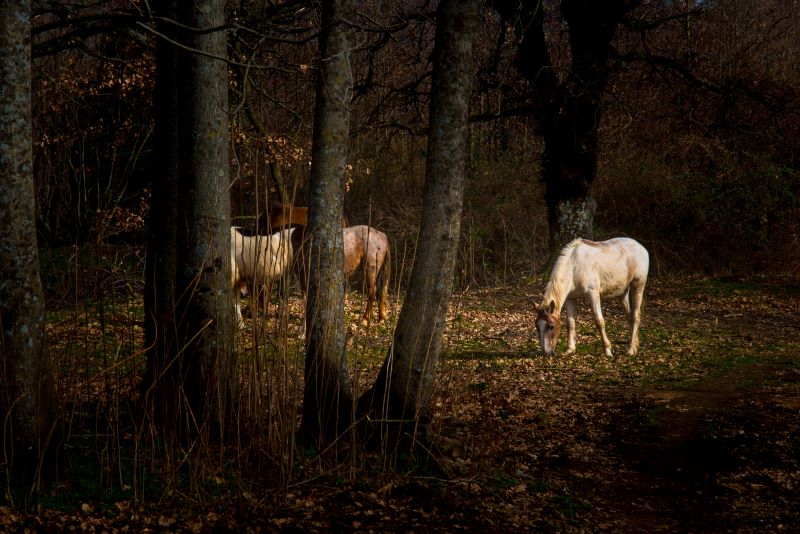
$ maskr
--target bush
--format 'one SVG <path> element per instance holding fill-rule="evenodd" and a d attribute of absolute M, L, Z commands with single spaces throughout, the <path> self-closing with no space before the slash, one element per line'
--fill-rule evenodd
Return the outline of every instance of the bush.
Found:
<path fill-rule="evenodd" d="M 660 271 L 689 271 L 725 275 L 741 275 L 759 273 L 797 274 L 800 245 L 800 171 L 773 162 L 763 156 L 734 152 L 708 141 L 701 143 L 685 143 L 662 154 L 640 150 L 621 151 L 602 170 L 597 185 L 598 206 L 597 225 L 605 233 L 624 232 L 641 239 L 651 252 L 653 267 Z M 691 157 L 680 157 L 688 152 Z"/>

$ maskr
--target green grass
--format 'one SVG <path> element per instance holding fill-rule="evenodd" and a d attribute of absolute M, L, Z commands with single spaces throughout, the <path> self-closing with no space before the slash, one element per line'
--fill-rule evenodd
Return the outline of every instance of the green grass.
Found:
<path fill-rule="evenodd" d="M 591 505 L 580 500 L 568 494 L 564 494 L 560 495 L 557 495 L 552 498 L 553 505 L 560 514 L 569 519 L 576 519 L 579 513 L 591 509 Z"/>
<path fill-rule="evenodd" d="M 664 297 L 665 309 L 647 309 L 640 331 L 641 349 L 635 358 L 626 354 L 629 337 L 628 325 L 618 307 L 607 313 L 606 327 L 615 356 L 606 358 L 596 329 L 585 307 L 579 307 L 578 343 L 576 355 L 565 355 L 567 330 L 564 324 L 556 357 L 548 358 L 540 354 L 539 343 L 527 318 L 518 314 L 513 325 L 503 311 L 514 307 L 505 302 L 510 295 L 501 288 L 498 303 L 492 303 L 493 293 L 483 292 L 460 303 L 455 319 L 448 322 L 440 364 L 444 364 L 439 376 L 452 382 L 452 391 L 466 399 L 485 397 L 512 375 L 535 384 L 577 379 L 621 395 L 633 388 L 692 388 L 705 379 L 732 374 L 738 380 L 737 370 L 756 365 L 782 365 L 794 368 L 800 367 L 800 341 L 785 331 L 776 338 L 750 334 L 745 316 L 750 302 L 761 302 L 778 292 L 790 291 L 752 282 L 702 280 L 677 288 L 675 293 Z M 140 343 L 130 343 L 131 324 L 114 324 L 114 318 L 141 321 L 141 304 L 109 302 L 102 307 L 109 321 L 105 332 L 97 326 L 98 308 L 92 303 L 80 303 L 77 318 L 73 308 L 48 312 L 48 322 L 62 329 L 63 338 L 52 352 L 57 374 L 72 372 L 88 393 L 91 378 L 119 360 L 141 350 Z M 112 513 L 115 499 L 130 500 L 131 473 L 111 474 L 103 468 L 111 456 L 132 455 L 109 440 L 110 452 L 77 441 L 70 444 L 69 456 L 82 455 L 80 459 L 69 459 L 71 490 L 53 497 L 52 507 L 73 508 L 85 499 L 106 508 Z M 358 312 L 349 308 L 345 323 L 348 330 L 348 369 L 376 370 L 384 361 L 391 339 L 393 322 L 361 327 Z M 239 363 L 245 370 L 253 357 L 276 363 L 301 380 L 304 344 L 301 317 L 292 311 L 288 319 L 290 327 L 286 350 L 288 363 L 277 359 L 274 318 L 270 317 L 263 331 L 258 353 L 249 349 L 239 351 Z M 529 490 L 544 494 L 555 511 L 567 518 L 578 516 L 587 505 L 567 494 L 562 494 L 543 483 L 527 482 Z M 488 473 L 482 484 L 497 491 L 517 487 L 519 478 L 500 471 Z M 142 471 L 137 482 L 137 494 L 160 496 L 165 488 L 149 481 L 156 476 Z M 534 411 L 536 425 L 548 429 L 560 424 L 558 412 Z M 101 387 L 107 380 L 135 374 L 134 364 L 126 364 L 96 380 Z M 210 497 L 229 490 L 215 481 L 194 481 Z M 641 414 L 643 426 L 657 425 L 663 408 L 656 407 Z M 497 421 L 514 419 L 515 412 L 499 405 L 493 413 Z M 742 386 L 757 385 L 758 376 L 741 372 Z M 699 300 L 703 307 L 681 302 L 688 294 Z M 424 470 L 407 458 L 405 467 L 416 473 Z M 170 484 L 185 487 L 189 482 L 171 480 Z M 148 459 L 160 453 L 148 449 Z M 72 333 L 85 327 L 87 335 Z M 522 303 L 527 297 L 520 294 L 516 298 Z M 730 316 L 727 306 L 736 306 Z M 102 411 L 90 417 L 105 417 Z M 489 310 L 498 310 L 494 316 L 489 317 Z"/>
<path fill-rule="evenodd" d="M 487 488 L 505 490 L 513 487 L 521 483 L 518 479 L 498 469 L 493 474 L 492 478 L 485 480 L 484 483 Z"/>
<path fill-rule="evenodd" d="M 682 294 L 686 299 L 700 295 L 719 298 L 727 298 L 745 294 L 761 293 L 773 296 L 795 296 L 800 295 L 800 285 L 788 283 L 768 277 L 754 276 L 743 280 L 721 278 L 697 280 L 688 284 Z"/>
<path fill-rule="evenodd" d="M 580 380 L 607 385 L 630 383 L 643 387 L 667 386 L 675 388 L 690 387 L 703 377 L 733 373 L 739 368 L 773 360 L 792 354 L 800 354 L 800 340 L 775 340 L 765 336 L 751 335 L 742 328 L 705 320 L 699 312 L 696 318 L 691 316 L 686 325 L 679 324 L 684 318 L 665 315 L 669 323 L 659 320 L 644 321 L 640 330 L 640 352 L 634 357 L 626 355 L 629 339 L 629 327 L 621 314 L 607 314 L 606 331 L 612 343 L 613 357 L 609 358 L 604 355 L 599 333 L 590 318 L 584 313 L 579 316 L 576 353 L 569 356 L 565 354 L 567 343 L 566 324 L 562 329 L 556 359 L 564 365 L 583 370 Z M 695 295 L 724 299 L 736 299 L 740 292 L 751 291 L 755 300 L 766 289 L 759 285 L 735 282 L 704 281 L 692 287 Z"/>

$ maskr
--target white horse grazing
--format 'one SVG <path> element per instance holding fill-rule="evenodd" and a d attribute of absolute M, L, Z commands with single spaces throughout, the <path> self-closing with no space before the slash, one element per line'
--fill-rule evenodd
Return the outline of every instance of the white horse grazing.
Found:
<path fill-rule="evenodd" d="M 245 236 L 237 228 L 231 226 L 231 246 L 232 286 L 238 324 L 242 324 L 242 319 L 240 299 L 249 291 L 256 303 L 268 293 L 271 283 L 280 278 L 287 268 L 291 266 L 293 255 L 293 248 L 291 240 L 294 229 L 283 230 L 267 236 L 263 235 Z"/>
<path fill-rule="evenodd" d="M 560 313 L 562 306 L 566 305 L 568 332 L 567 354 L 574 353 L 576 345 L 576 298 L 588 297 L 596 323 L 601 336 L 606 356 L 612 356 L 611 345 L 606 333 L 601 307 L 601 296 L 622 297 L 622 303 L 630 322 L 631 338 L 628 355 L 636 355 L 639 347 L 638 331 L 641 318 L 641 308 L 649 267 L 649 256 L 647 250 L 635 240 L 628 238 L 617 238 L 599 242 L 577 239 L 565 246 L 554 265 L 540 305 L 534 307 L 536 314 L 536 327 L 539 334 L 542 350 L 545 355 L 554 355 L 560 332 Z"/>

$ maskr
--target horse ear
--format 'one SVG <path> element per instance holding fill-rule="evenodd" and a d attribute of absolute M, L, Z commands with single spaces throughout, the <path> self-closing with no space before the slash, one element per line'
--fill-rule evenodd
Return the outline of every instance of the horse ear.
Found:
<path fill-rule="evenodd" d="M 552 301 L 551 299 L 549 306 L 549 313 L 552 314 L 556 311 L 556 304 L 553 299 Z"/>

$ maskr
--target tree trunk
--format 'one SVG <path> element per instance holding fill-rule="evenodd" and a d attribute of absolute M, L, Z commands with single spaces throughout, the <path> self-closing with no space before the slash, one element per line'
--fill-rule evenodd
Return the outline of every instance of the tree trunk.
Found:
<path fill-rule="evenodd" d="M 353 39 L 351 24 L 354 20 L 355 9 L 353 0 L 323 2 L 319 78 L 317 83 L 312 154 L 307 250 L 309 261 L 309 281 L 306 312 L 306 328 L 307 336 L 302 434 L 323 443 L 328 442 L 349 427 L 352 413 L 352 393 L 346 362 L 346 344 L 344 326 L 344 289 L 342 228 L 344 179 L 349 133 L 349 124 L 353 81 L 350 60 Z"/>
<path fill-rule="evenodd" d="M 424 438 L 430 418 L 430 405 L 436 369 L 451 291 L 460 232 L 468 130 L 467 121 L 471 83 L 471 65 L 473 40 L 478 20 L 478 0 L 461 1 L 445 0 L 438 5 L 428 144 L 428 154 L 420 233 L 408 288 L 391 347 L 373 388 L 365 393 L 359 401 L 359 409 L 381 423 L 381 435 L 413 435 Z"/>
<path fill-rule="evenodd" d="M 169 241 L 175 231 L 174 252 L 159 244 L 151 244 L 150 249 L 155 255 L 151 260 L 153 290 L 145 296 L 157 308 L 147 314 L 162 331 L 155 333 L 156 346 L 149 354 L 154 360 L 148 364 L 150 384 L 145 384 L 145 390 L 153 393 L 152 406 L 162 402 L 160 421 L 165 432 L 186 437 L 210 430 L 214 437 L 223 436 L 225 419 L 230 412 L 235 378 L 230 252 L 230 234 L 228 98 L 227 67 L 225 61 L 213 58 L 227 56 L 225 31 L 194 32 L 186 30 L 179 41 L 208 55 L 195 54 L 183 49 L 176 50 L 175 60 L 169 51 L 160 50 L 159 59 L 166 62 L 159 69 L 177 67 L 176 76 L 160 71 L 157 97 L 164 123 L 162 154 L 158 163 L 163 169 L 162 191 L 169 200 L 154 200 L 155 211 L 152 219 L 151 238 L 156 239 L 174 215 L 174 231 L 171 225 L 165 232 Z M 201 30 L 221 27 L 224 23 L 224 0 L 193 2 L 179 0 L 177 4 L 178 21 L 184 26 Z"/>
<path fill-rule="evenodd" d="M 38 492 L 40 484 L 54 475 L 57 444 L 55 437 L 57 428 L 56 403 L 45 329 L 44 293 L 41 285 L 36 237 L 34 187 L 32 167 L 31 86 L 31 11 L 29 0 L 19 0 L 4 4 L 0 17 L 0 229 L 0 354 L 2 378 L 0 382 L 0 414 L 3 451 L 11 481 L 12 499 L 21 496 L 23 507 L 27 505 L 29 497 Z"/>
<path fill-rule="evenodd" d="M 171 426 L 176 423 L 168 414 L 175 412 L 176 408 L 178 384 L 171 381 L 172 376 L 167 373 L 172 354 L 177 353 L 174 331 L 176 270 L 178 185 L 178 98 L 177 94 L 178 80 L 177 50 L 173 44 L 160 38 L 156 45 L 156 79 L 154 99 L 155 112 L 153 179 L 151 194 L 151 204 L 148 221 L 149 228 L 145 274 L 145 345 L 147 352 L 147 367 L 142 382 L 146 413 L 151 414 L 160 426 Z M 166 20 L 174 20 L 177 16 L 176 0 L 165 0 L 157 13 Z M 159 31 L 173 40 L 178 40 L 173 24 L 165 23 L 159 26 Z"/>
<path fill-rule="evenodd" d="M 593 237 L 595 204 L 592 194 L 592 186 L 596 177 L 597 163 L 598 130 L 602 116 L 602 98 L 610 70 L 608 62 L 613 36 L 624 15 L 639 4 L 642 0 L 561 0 L 561 13 L 569 28 L 572 64 L 564 81 L 558 82 L 544 36 L 544 17 L 542 3 L 536 0 L 497 2 L 493 5 L 506 20 L 512 22 L 520 41 L 518 49 L 518 69 L 535 87 L 539 96 L 536 125 L 544 138 L 543 169 L 542 180 L 545 185 L 545 198 L 548 210 L 549 239 L 552 257 L 566 244 L 576 237 Z"/>

